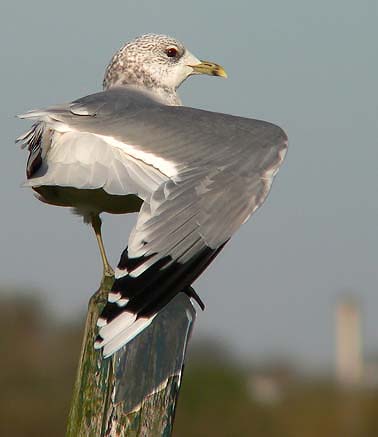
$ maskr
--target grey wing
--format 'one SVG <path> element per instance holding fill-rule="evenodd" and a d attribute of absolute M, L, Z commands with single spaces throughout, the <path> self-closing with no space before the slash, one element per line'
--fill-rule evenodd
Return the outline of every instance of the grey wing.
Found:
<path fill-rule="evenodd" d="M 78 188 L 103 188 L 111 194 L 125 194 L 125 189 L 131 185 L 132 191 L 145 200 L 162 183 L 177 176 L 187 169 L 208 167 L 222 169 L 227 162 L 246 163 L 245 170 L 246 174 L 252 169 L 258 170 L 269 166 L 270 148 L 276 148 L 287 140 L 284 132 L 278 127 L 266 122 L 182 107 L 164 106 L 145 95 L 132 89 L 122 88 L 91 95 L 66 105 L 62 105 L 41 111 L 32 111 L 20 117 L 40 120 L 53 133 L 50 147 L 40 171 L 35 173 L 29 184 L 51 183 L 74 186 Z"/>
<path fill-rule="evenodd" d="M 266 181 L 257 174 L 246 180 L 224 170 L 200 174 L 195 171 L 186 173 L 179 181 L 168 181 L 153 194 L 148 202 L 144 202 L 136 224 L 129 238 L 129 245 L 122 255 L 116 273 L 116 278 L 106 305 L 98 322 L 100 329 L 96 347 L 103 348 L 104 356 L 109 356 L 133 338 L 143 329 L 149 325 L 160 310 L 178 293 L 186 290 L 216 256 L 235 231 L 264 200 L 267 193 Z"/>
<path fill-rule="evenodd" d="M 177 293 L 188 288 L 214 258 L 233 234 L 264 201 L 269 191 L 274 176 L 283 160 L 286 149 L 286 141 L 283 137 L 280 145 L 261 150 L 259 158 L 261 166 L 249 163 L 236 155 L 230 156 L 225 160 L 223 168 L 206 166 L 184 170 L 176 177 L 161 185 L 143 205 L 136 224 L 130 236 L 128 247 L 122 255 L 116 273 L 116 280 L 109 296 L 109 300 L 99 320 L 100 331 L 96 346 L 104 348 L 104 355 L 109 356 L 129 341 L 150 323 L 161 308 L 165 306 Z"/>
<path fill-rule="evenodd" d="M 123 176 L 125 181 L 135 187 L 135 191 L 144 201 L 135 227 L 130 235 L 128 247 L 121 256 L 115 281 L 106 306 L 98 322 L 100 329 L 97 347 L 104 347 L 104 354 L 109 355 L 126 343 L 149 324 L 156 314 L 179 292 L 187 289 L 219 252 L 233 234 L 263 202 L 269 192 L 272 181 L 283 160 L 287 147 L 287 137 L 279 127 L 266 122 L 182 107 L 167 107 L 128 89 L 115 89 L 84 98 L 65 106 L 30 114 L 31 118 L 37 118 L 68 140 L 70 135 L 81 139 L 74 162 L 92 161 L 94 153 L 86 153 L 91 144 L 98 143 L 99 160 L 102 148 L 108 149 L 110 159 L 116 155 L 125 170 L 131 162 L 135 165 L 135 175 Z M 109 178 L 112 172 L 105 169 L 105 173 Z"/>
<path fill-rule="evenodd" d="M 286 141 L 286 136 L 280 128 L 269 123 L 189 108 L 164 106 L 145 95 L 132 89 L 122 88 L 94 94 L 65 105 L 56 106 L 46 110 L 29 112 L 20 117 L 36 119 L 42 123 L 45 131 L 52 132 L 51 141 L 39 170 L 34 172 L 28 185 L 47 184 L 69 186 L 80 188 L 103 188 L 110 194 L 136 193 L 144 200 L 162 183 L 177 176 L 186 169 L 207 167 L 222 169 L 227 162 L 248 163 L 245 169 L 246 174 L 252 169 L 263 169 L 269 166 L 270 151 Z"/>

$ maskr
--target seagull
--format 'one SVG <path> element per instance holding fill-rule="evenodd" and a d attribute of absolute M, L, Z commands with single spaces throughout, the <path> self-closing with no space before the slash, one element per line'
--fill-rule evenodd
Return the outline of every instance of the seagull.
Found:
<path fill-rule="evenodd" d="M 31 129 L 18 139 L 29 151 L 26 186 L 32 187 L 41 201 L 51 204 L 70 207 L 93 227 L 99 246 L 105 276 L 113 276 L 113 271 L 108 262 L 101 236 L 101 213 L 139 213 L 114 274 L 115 279 L 106 304 L 97 322 L 99 331 L 94 348 L 101 349 L 105 358 L 112 355 L 150 325 L 156 315 L 181 290 L 202 304 L 191 285 L 213 260 L 232 236 L 263 203 L 269 192 L 274 178 L 285 157 L 288 142 L 285 132 L 279 127 L 268 122 L 240 117 L 182 106 L 176 90 L 188 76 L 202 74 L 226 77 L 225 70 L 218 64 L 199 60 L 176 39 L 163 35 L 148 34 L 137 38 L 123 46 L 113 57 L 105 72 L 102 92 L 92 94 L 69 103 L 27 112 L 19 118 L 36 120 Z"/>

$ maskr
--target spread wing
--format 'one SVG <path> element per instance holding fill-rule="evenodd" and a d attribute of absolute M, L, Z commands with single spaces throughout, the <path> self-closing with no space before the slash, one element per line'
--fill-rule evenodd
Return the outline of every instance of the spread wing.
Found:
<path fill-rule="evenodd" d="M 132 90 L 117 89 L 86 97 L 67 106 L 46 111 L 39 115 L 44 123 L 50 124 L 57 131 L 66 125 L 73 132 L 97 138 L 113 150 L 122 151 L 125 162 L 131 161 L 148 177 L 155 178 L 156 184 L 142 184 L 138 178 L 131 177 L 126 181 L 144 201 L 135 226 L 129 238 L 128 247 L 121 256 L 109 301 L 98 321 L 100 329 L 96 347 L 104 347 L 104 356 L 109 356 L 130 340 L 150 323 L 159 310 L 169 302 L 175 294 L 189 286 L 215 257 L 233 234 L 264 201 L 286 152 L 287 140 L 285 133 L 278 127 L 266 122 L 182 107 L 164 106 Z M 161 175 L 161 179 L 157 181 L 156 174 Z"/>

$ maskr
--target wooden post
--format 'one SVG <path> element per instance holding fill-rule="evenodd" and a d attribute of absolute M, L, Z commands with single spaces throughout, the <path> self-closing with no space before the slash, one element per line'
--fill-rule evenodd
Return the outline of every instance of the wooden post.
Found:
<path fill-rule="evenodd" d="M 96 325 L 97 318 L 106 301 L 106 297 L 112 283 L 109 279 L 90 300 L 87 317 L 81 354 L 68 421 L 67 437 L 117 436 L 146 437 L 162 436 L 167 437 L 171 435 L 187 345 L 195 318 L 195 311 L 190 300 L 184 293 L 180 293 L 159 313 L 150 326 L 111 358 L 103 359 L 100 351 L 95 351 L 93 345 L 97 330 Z"/>

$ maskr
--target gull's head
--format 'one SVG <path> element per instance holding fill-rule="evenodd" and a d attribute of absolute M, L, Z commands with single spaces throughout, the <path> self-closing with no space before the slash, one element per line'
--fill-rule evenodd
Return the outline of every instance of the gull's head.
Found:
<path fill-rule="evenodd" d="M 173 38 L 163 35 L 148 34 L 139 37 L 124 45 L 113 57 L 106 70 L 103 85 L 105 89 L 120 86 L 134 85 L 154 92 L 164 99 L 166 103 L 177 104 L 179 100 L 176 94 L 176 90 L 187 77 L 196 74 L 204 74 L 216 76 L 227 77 L 226 73 L 220 65 L 207 61 L 201 61 L 188 51 L 182 43 Z"/>

